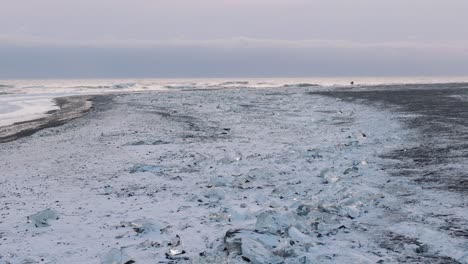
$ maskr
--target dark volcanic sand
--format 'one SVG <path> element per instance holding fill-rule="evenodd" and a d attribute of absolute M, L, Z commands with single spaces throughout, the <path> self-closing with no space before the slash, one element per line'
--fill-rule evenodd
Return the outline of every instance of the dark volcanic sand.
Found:
<path fill-rule="evenodd" d="M 409 176 L 427 188 L 441 188 L 468 194 L 468 84 L 432 84 L 430 85 L 407 85 L 367 87 L 363 89 L 320 92 L 313 93 L 339 98 L 344 100 L 374 105 L 386 109 L 390 108 L 398 114 L 409 128 L 415 131 L 413 136 L 415 145 L 404 149 L 388 153 L 383 157 L 402 161 L 391 167 L 391 174 Z"/>

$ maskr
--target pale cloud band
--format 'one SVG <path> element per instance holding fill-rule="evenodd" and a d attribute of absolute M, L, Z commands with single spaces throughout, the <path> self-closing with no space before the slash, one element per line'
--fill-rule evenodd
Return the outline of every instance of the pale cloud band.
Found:
<path fill-rule="evenodd" d="M 175 39 L 162 41 L 153 41 L 129 39 L 76 40 L 71 41 L 37 38 L 26 36 L 0 36 L 0 79 L 23 78 L 76 78 L 171 77 L 297 77 L 330 76 L 403 76 L 466 75 L 468 66 L 468 44 L 460 42 L 413 42 L 409 41 L 389 42 L 368 42 L 325 40 L 285 40 L 277 39 L 233 38 L 202 40 Z"/>
<path fill-rule="evenodd" d="M 77 40 L 69 41 L 61 39 L 41 38 L 17 35 L 0 35 L 0 46 L 33 47 L 41 46 L 50 47 L 77 47 L 100 48 L 125 48 L 136 49 L 141 48 L 145 49 L 170 47 L 175 48 L 185 48 L 189 47 L 227 49 L 256 49 L 260 48 L 277 49 L 312 49 L 323 48 L 346 49 L 412 49 L 443 52 L 450 53 L 468 53 L 468 41 L 448 41 L 444 42 L 412 41 L 395 41 L 365 42 L 342 40 L 314 39 L 295 40 L 269 39 L 241 37 L 202 40 L 184 39 L 152 40 L 130 39 L 122 39 L 106 38 L 98 40 Z"/>

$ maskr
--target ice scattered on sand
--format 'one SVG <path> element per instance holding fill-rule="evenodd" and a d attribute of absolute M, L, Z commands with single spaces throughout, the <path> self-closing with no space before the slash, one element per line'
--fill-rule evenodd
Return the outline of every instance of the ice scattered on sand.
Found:
<path fill-rule="evenodd" d="M 27 217 L 28 221 L 34 225 L 36 227 L 46 227 L 50 225 L 49 221 L 52 220 L 58 220 L 59 218 L 59 213 L 56 211 L 52 209 L 46 209 L 44 210 L 36 213 Z"/>
<path fill-rule="evenodd" d="M 44 258 L 51 263 L 119 263 L 232 263 L 380 263 L 449 261 L 467 262 L 463 224 L 467 217 L 462 199 L 453 193 L 423 189 L 404 177 L 390 176 L 385 168 L 397 161 L 383 159 L 380 155 L 390 150 L 407 148 L 406 131 L 390 113 L 325 97 L 307 94 L 315 88 L 305 87 L 286 88 L 213 90 L 200 92 L 190 90 L 116 96 L 103 110 L 97 105 L 90 115 L 57 128 L 44 130 L 31 137 L 1 145 L 3 195 L 1 220 L 0 243 L 0 262 L 20 263 Z M 41 217 L 38 223 L 52 226 L 25 232 L 24 212 L 36 212 L 38 208 L 52 208 L 60 212 L 60 222 Z M 158 140 L 171 144 L 152 144 Z"/>

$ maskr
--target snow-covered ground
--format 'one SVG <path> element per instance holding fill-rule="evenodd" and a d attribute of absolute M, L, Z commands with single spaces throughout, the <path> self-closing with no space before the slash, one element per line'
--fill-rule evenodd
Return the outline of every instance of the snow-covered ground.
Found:
<path fill-rule="evenodd" d="M 425 189 L 406 177 L 391 176 L 384 168 L 399 161 L 380 158 L 386 152 L 407 148 L 416 143 L 410 140 L 414 131 L 405 128 L 395 113 L 311 93 L 315 87 L 256 88 L 204 89 L 190 89 L 101 96 L 95 98 L 93 111 L 60 127 L 44 129 L 31 136 L 0 145 L 0 263 L 274 263 L 468 263 L 468 242 L 466 236 L 453 234 L 447 219 L 468 220 L 467 199 L 462 194 L 441 189 Z"/>

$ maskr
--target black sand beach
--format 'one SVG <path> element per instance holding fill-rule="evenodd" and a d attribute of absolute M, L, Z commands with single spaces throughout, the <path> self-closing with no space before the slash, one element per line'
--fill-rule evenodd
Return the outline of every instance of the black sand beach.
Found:
<path fill-rule="evenodd" d="M 442 188 L 468 194 L 468 84 L 464 83 L 456 84 L 402 85 L 367 87 L 363 90 L 349 91 L 337 91 L 314 93 L 334 97 L 353 102 L 362 103 L 393 111 L 400 114 L 402 119 L 408 128 L 415 132 L 414 137 L 415 145 L 383 155 L 387 158 L 401 161 L 390 169 L 397 175 L 407 175 L 427 188 Z"/>

